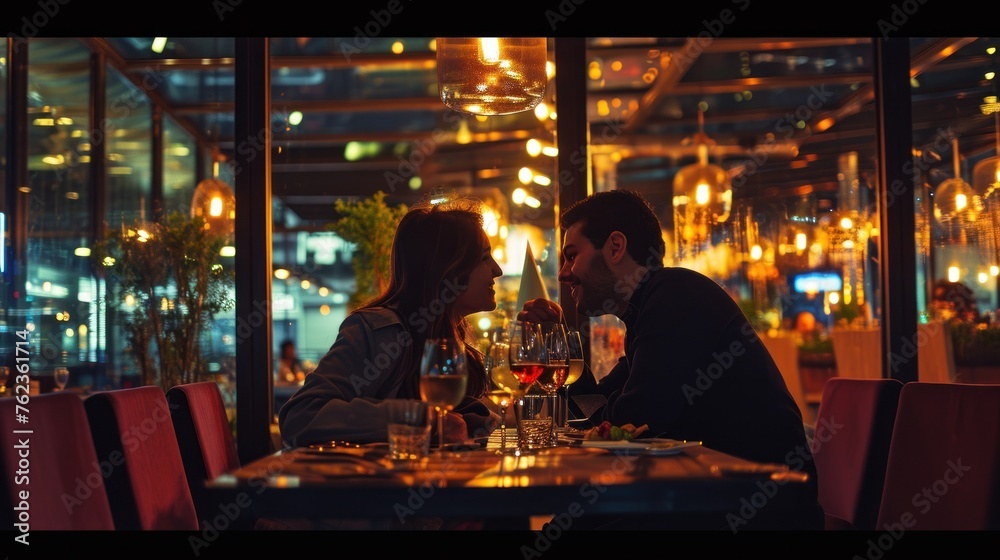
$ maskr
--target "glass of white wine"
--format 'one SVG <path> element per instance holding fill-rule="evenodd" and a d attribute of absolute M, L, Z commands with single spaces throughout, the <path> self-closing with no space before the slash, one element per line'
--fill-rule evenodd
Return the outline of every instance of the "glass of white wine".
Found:
<path fill-rule="evenodd" d="M 444 419 L 448 412 L 460 404 L 466 393 L 468 378 L 466 361 L 465 346 L 458 338 L 430 338 L 425 343 L 421 363 L 419 388 L 422 400 L 435 408 L 437 419 L 439 453 L 444 451 Z"/>
<path fill-rule="evenodd" d="M 584 349 L 582 341 L 582 336 L 579 330 L 571 329 L 566 331 L 569 357 L 569 368 L 567 376 L 561 389 L 562 396 L 560 404 L 561 408 L 559 415 L 561 422 L 560 428 L 565 429 L 569 428 L 569 386 L 580 378 L 584 370 Z"/>
<path fill-rule="evenodd" d="M 491 337 L 491 344 L 487 351 L 486 360 L 489 375 L 496 389 L 488 393 L 488 397 L 498 408 L 501 418 L 500 431 L 502 452 L 506 450 L 506 414 L 511 404 L 520 394 L 519 381 L 510 373 L 509 358 L 510 345 L 506 329 L 501 327 L 495 329 Z"/>
<path fill-rule="evenodd" d="M 69 379 L 69 371 L 67 367 L 56 367 L 54 370 L 54 380 L 57 390 L 61 390 L 65 389 Z"/>

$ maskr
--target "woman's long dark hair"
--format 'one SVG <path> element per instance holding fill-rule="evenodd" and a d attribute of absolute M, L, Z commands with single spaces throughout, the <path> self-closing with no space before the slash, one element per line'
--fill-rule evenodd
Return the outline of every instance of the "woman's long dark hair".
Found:
<path fill-rule="evenodd" d="M 456 325 L 452 324 L 452 306 L 455 300 L 467 287 L 470 272 L 482 261 L 483 219 L 478 199 L 456 198 L 440 204 L 421 202 L 410 208 L 398 225 L 392 245 L 390 278 L 388 286 L 383 293 L 363 305 L 359 309 L 379 306 L 393 309 L 400 315 L 412 341 L 402 359 L 403 383 L 397 395 L 406 398 L 419 398 L 419 365 L 425 340 L 431 337 L 456 336 L 466 342 L 469 379 L 466 395 L 479 398 L 489 390 L 482 353 L 477 349 L 471 325 L 463 316 Z"/>

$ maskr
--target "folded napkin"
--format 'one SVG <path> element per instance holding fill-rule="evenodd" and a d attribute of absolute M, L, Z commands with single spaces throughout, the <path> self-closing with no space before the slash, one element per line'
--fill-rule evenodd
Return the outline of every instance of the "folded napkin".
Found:
<path fill-rule="evenodd" d="M 598 394 L 591 394 L 587 395 L 578 395 L 571 397 L 574 403 L 580 410 L 586 418 L 590 418 L 592 416 L 607 404 L 607 399 L 604 395 Z"/>

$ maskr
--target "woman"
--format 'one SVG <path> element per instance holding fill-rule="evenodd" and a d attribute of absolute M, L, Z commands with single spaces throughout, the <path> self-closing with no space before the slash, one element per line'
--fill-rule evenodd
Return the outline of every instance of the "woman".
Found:
<path fill-rule="evenodd" d="M 489 434 L 500 421 L 480 399 L 490 388 L 481 353 L 476 348 L 467 315 L 496 308 L 494 280 L 502 274 L 485 233 L 478 200 L 458 199 L 439 204 L 420 203 L 411 208 L 400 221 L 392 244 L 390 284 L 382 294 L 347 315 L 331 348 L 305 380 L 304 384 L 278 412 L 281 435 L 286 445 L 299 446 L 341 439 L 360 443 L 387 440 L 385 398 L 419 398 L 419 363 L 426 338 L 456 335 L 467 340 L 469 378 L 465 400 L 445 417 L 445 442 L 456 442 Z"/>

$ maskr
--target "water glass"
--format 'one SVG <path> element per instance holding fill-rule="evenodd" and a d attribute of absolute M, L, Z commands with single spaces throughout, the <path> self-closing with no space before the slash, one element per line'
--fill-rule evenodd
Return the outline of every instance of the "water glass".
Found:
<path fill-rule="evenodd" d="M 389 458 L 395 460 L 413 460 L 426 457 L 429 453 L 431 427 L 430 420 L 430 407 L 426 402 L 412 399 L 393 399 L 388 401 L 388 428 Z"/>
<path fill-rule="evenodd" d="M 518 442 L 518 448 L 522 450 L 539 449 L 553 447 L 555 443 L 553 416 L 555 398 L 547 394 L 527 394 L 520 397 L 515 406 L 517 422 Z"/>

